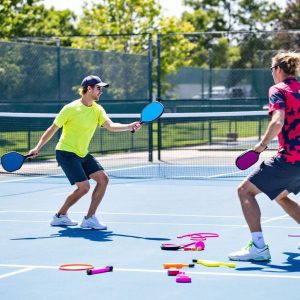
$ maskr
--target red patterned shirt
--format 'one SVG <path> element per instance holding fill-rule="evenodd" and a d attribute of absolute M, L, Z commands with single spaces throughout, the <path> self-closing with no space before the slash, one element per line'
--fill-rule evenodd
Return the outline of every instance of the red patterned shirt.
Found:
<path fill-rule="evenodd" d="M 291 77 L 284 80 L 284 81 L 272 86 L 269 90 L 269 113 L 272 114 L 272 112 L 279 109 L 285 111 L 285 116 L 284 125 L 281 131 L 278 135 L 279 144 L 278 151 L 277 155 L 283 158 L 288 163 L 300 165 L 300 83 L 295 78 Z"/>

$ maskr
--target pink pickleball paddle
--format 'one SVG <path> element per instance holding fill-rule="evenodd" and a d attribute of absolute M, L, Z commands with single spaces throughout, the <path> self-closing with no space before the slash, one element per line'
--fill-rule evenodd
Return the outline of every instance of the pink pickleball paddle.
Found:
<path fill-rule="evenodd" d="M 237 167 L 241 170 L 245 170 L 252 166 L 253 165 L 258 161 L 260 153 L 253 150 L 247 150 L 237 157 L 235 163 Z"/>

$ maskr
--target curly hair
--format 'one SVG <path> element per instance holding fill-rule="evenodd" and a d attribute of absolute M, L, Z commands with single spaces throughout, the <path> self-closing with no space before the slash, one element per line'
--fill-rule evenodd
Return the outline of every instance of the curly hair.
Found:
<path fill-rule="evenodd" d="M 283 70 L 287 75 L 298 76 L 300 72 L 300 53 L 292 52 L 280 52 L 272 58 L 273 62 L 273 64 L 277 66 Z"/>

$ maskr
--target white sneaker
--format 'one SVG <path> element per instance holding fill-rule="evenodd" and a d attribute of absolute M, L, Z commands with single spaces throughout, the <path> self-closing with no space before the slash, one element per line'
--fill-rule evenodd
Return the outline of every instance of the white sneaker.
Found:
<path fill-rule="evenodd" d="M 265 245 L 262 249 L 258 248 L 254 245 L 253 241 L 250 241 L 247 246 L 246 246 L 239 251 L 230 253 L 228 256 L 230 260 L 239 261 L 267 261 L 271 259 L 271 258 L 268 245 Z"/>
<path fill-rule="evenodd" d="M 74 226 L 78 225 L 78 222 L 74 221 L 69 218 L 67 214 L 65 215 L 60 215 L 59 217 L 56 215 L 54 215 L 52 220 L 50 224 L 52 226 Z"/>
<path fill-rule="evenodd" d="M 101 230 L 106 230 L 107 228 L 108 227 L 104 225 L 99 222 L 95 215 L 92 215 L 92 216 L 88 218 L 84 217 L 80 226 L 83 228 L 87 228 Z"/>

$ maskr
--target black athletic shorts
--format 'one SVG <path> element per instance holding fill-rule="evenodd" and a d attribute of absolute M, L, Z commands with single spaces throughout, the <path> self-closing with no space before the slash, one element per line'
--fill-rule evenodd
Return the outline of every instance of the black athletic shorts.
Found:
<path fill-rule="evenodd" d="M 289 191 L 291 193 L 297 194 L 300 190 L 300 167 L 286 162 L 280 157 L 274 156 L 274 157 L 267 159 L 249 175 L 247 179 L 252 183 L 260 190 L 264 193 L 272 200 L 276 198 L 279 194 L 285 190 Z"/>
<path fill-rule="evenodd" d="M 90 179 L 90 175 L 100 170 L 104 170 L 100 163 L 90 154 L 87 154 L 84 158 L 80 157 L 74 153 L 60 150 L 56 150 L 56 158 L 59 165 L 60 165 L 68 179 L 72 185 L 77 182 L 81 182 Z"/>

